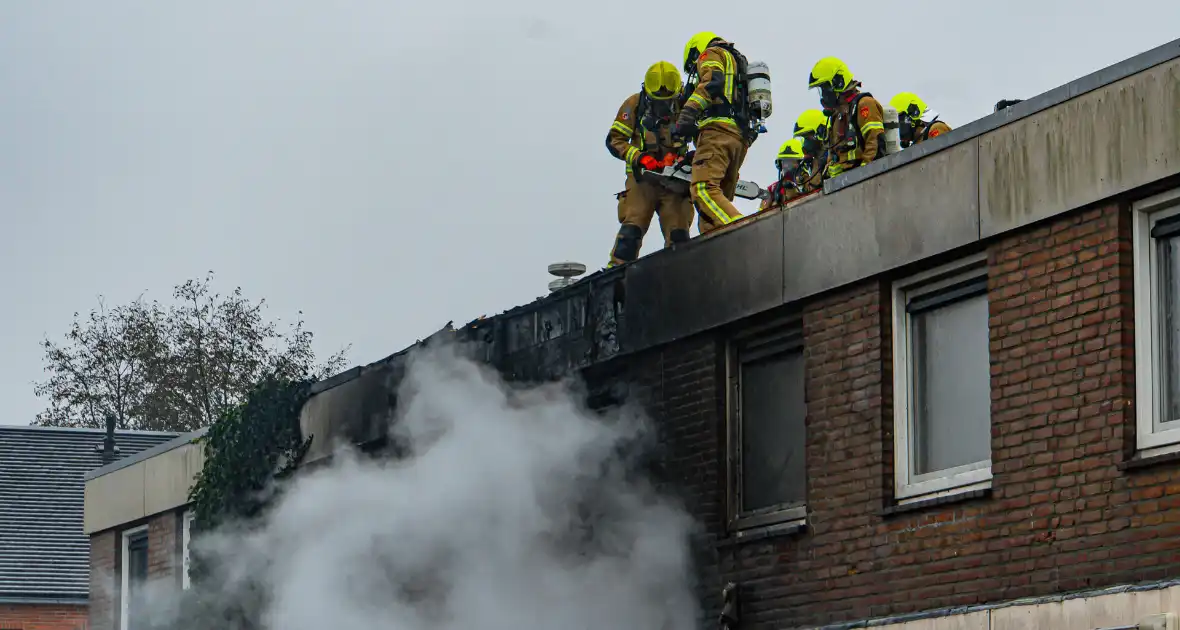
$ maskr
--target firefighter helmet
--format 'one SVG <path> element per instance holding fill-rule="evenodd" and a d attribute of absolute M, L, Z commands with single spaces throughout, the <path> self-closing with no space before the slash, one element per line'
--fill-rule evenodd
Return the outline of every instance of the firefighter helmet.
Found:
<path fill-rule="evenodd" d="M 681 75 L 675 66 L 669 62 L 660 61 L 650 66 L 646 73 L 644 80 L 644 90 L 650 98 L 661 100 L 669 99 L 678 96 L 681 91 Z"/>
<path fill-rule="evenodd" d="M 821 110 L 815 109 L 810 109 L 803 112 L 798 118 L 795 124 L 793 134 L 796 138 L 810 135 L 814 135 L 817 139 L 822 140 L 826 139 L 829 122 L 828 118 Z"/>
<path fill-rule="evenodd" d="M 686 72 L 691 72 L 693 65 L 698 57 L 703 54 L 713 40 L 718 39 L 718 37 L 714 32 L 702 31 L 692 36 L 685 45 L 683 61 L 683 70 Z"/>
<path fill-rule="evenodd" d="M 805 157 L 802 150 L 802 141 L 797 138 L 793 138 L 781 144 L 776 160 L 791 159 L 802 159 Z"/>
<path fill-rule="evenodd" d="M 928 109 L 926 103 L 915 94 L 910 92 L 902 92 L 893 97 L 889 102 L 890 106 L 898 111 L 899 114 L 907 116 L 914 121 L 920 120 L 926 114 Z"/>
<path fill-rule="evenodd" d="M 853 86 L 853 74 L 845 63 L 836 57 L 825 57 L 817 62 L 810 73 L 808 81 L 808 88 L 828 86 L 836 93 L 844 92 Z"/>

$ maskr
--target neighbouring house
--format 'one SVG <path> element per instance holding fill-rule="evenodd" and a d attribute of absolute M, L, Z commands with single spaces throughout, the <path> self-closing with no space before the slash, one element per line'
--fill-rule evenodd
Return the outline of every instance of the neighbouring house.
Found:
<path fill-rule="evenodd" d="M 171 583 L 178 590 L 188 588 L 188 548 L 192 519 L 188 509 L 189 491 L 204 463 L 202 444 L 196 439 L 204 434 L 204 429 L 181 435 L 154 447 L 88 472 L 85 483 L 85 518 L 83 530 L 90 540 L 90 630 L 136 630 L 133 622 L 142 604 L 140 596 L 149 580 L 155 588 Z"/>
<path fill-rule="evenodd" d="M 129 431 L 22 426 L 0 426 L 0 630 L 80 630 L 87 627 L 90 580 L 90 548 L 83 527 L 84 474 L 112 461 L 131 456 L 175 437 L 175 433 Z"/>

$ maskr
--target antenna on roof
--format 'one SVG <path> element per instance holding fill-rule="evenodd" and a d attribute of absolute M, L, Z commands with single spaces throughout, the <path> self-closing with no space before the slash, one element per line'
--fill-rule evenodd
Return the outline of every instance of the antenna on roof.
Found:
<path fill-rule="evenodd" d="M 576 282 L 575 278 L 587 272 L 584 264 L 576 262 L 559 262 L 548 265 L 548 273 L 559 278 L 549 282 L 548 287 L 550 292 L 556 291 L 571 285 Z"/>
<path fill-rule="evenodd" d="M 106 432 L 101 446 L 96 444 L 95 450 L 102 452 L 102 459 L 104 464 L 110 463 L 114 461 L 116 455 L 119 451 L 119 447 L 115 444 L 115 432 L 116 420 L 113 414 L 105 417 Z"/>

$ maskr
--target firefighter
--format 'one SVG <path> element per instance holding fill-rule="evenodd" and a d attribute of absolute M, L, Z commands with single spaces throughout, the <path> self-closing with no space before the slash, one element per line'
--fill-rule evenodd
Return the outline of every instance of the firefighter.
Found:
<path fill-rule="evenodd" d="M 660 170 L 683 156 L 687 148 L 684 142 L 672 138 L 671 132 L 679 107 L 678 97 L 681 93 L 681 74 L 671 62 L 661 61 L 652 65 L 646 72 L 641 90 L 627 98 L 620 107 L 607 135 L 606 144 L 610 154 L 626 163 L 626 190 L 617 194 L 619 229 L 610 256 L 609 267 L 635 260 L 640 252 L 643 238 L 654 215 L 658 214 L 665 247 L 688 241 L 694 213 L 691 199 L 683 194 L 678 194 L 662 186 L 651 178 L 644 179 L 643 172 Z"/>
<path fill-rule="evenodd" d="M 828 137 L 828 130 L 830 126 L 830 120 L 821 110 L 811 109 L 803 112 L 798 118 L 794 126 L 793 135 L 801 140 L 804 157 L 804 164 L 809 174 L 808 180 L 804 182 L 802 194 L 806 194 L 815 190 L 821 189 L 824 176 L 827 157 L 825 147 Z"/>
<path fill-rule="evenodd" d="M 948 132 L 952 129 L 945 122 L 938 120 L 937 114 L 928 110 L 927 105 L 915 94 L 908 92 L 902 92 L 893 97 L 890 101 L 890 106 L 897 110 L 899 114 L 899 132 L 902 149 Z M 929 122 L 922 120 L 928 116 L 931 118 Z"/>
<path fill-rule="evenodd" d="M 693 139 L 695 147 L 690 193 L 699 217 L 699 230 L 702 235 L 742 217 L 733 202 L 740 170 L 750 145 L 756 136 L 750 132 L 750 113 L 745 99 L 746 59 L 733 45 L 711 32 L 699 32 L 688 41 L 684 49 L 683 68 L 697 86 L 687 97 L 675 128 L 676 137 Z"/>
<path fill-rule="evenodd" d="M 797 138 L 793 138 L 783 143 L 780 148 L 775 160 L 775 166 L 778 173 L 778 177 L 775 183 L 768 187 L 769 197 L 763 200 L 760 206 L 760 210 L 766 210 L 783 207 L 788 202 L 804 194 L 804 188 L 810 179 L 811 175 L 803 150 L 802 141 Z"/>
<path fill-rule="evenodd" d="M 869 93 L 860 91 L 861 83 L 854 80 L 852 73 L 845 63 L 835 57 L 826 57 L 817 62 L 809 75 L 808 88 L 819 88 L 822 107 L 830 119 L 826 176 L 831 179 L 853 168 L 867 164 L 883 154 L 884 142 L 883 106 Z"/>

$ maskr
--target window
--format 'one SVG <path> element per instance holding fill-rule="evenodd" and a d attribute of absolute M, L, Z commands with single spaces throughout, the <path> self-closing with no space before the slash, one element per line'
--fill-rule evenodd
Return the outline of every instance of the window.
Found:
<path fill-rule="evenodd" d="M 1136 203 L 1133 209 L 1134 278 L 1136 321 L 1137 447 L 1141 455 L 1147 456 L 1180 450 L 1180 190 L 1174 190 Z"/>
<path fill-rule="evenodd" d="M 903 503 L 987 487 L 991 478 L 990 372 L 986 256 L 980 255 L 896 283 L 893 292 L 895 451 L 896 498 Z"/>
<path fill-rule="evenodd" d="M 796 318 L 787 322 L 778 322 L 744 334 L 732 341 L 729 350 L 729 518 L 731 531 L 785 524 L 801 524 L 806 515 L 806 476 L 804 366 L 801 328 Z"/>
<path fill-rule="evenodd" d="M 182 561 L 181 565 L 182 577 L 182 588 L 186 590 L 190 587 L 190 579 L 189 575 L 190 565 L 190 548 L 194 515 L 191 510 L 186 510 L 182 516 Z"/>
<path fill-rule="evenodd" d="M 147 525 L 124 531 L 122 535 L 121 574 L 121 605 L 120 626 L 121 630 L 138 630 L 144 607 L 144 593 L 148 577 L 148 530 Z"/>

